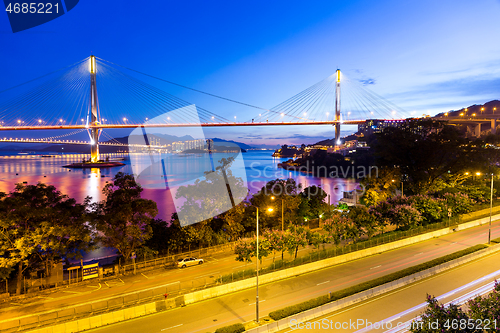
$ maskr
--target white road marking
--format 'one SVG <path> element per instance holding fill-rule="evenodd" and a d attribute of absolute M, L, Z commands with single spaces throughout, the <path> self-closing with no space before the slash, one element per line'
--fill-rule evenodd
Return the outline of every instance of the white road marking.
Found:
<path fill-rule="evenodd" d="M 416 256 L 423 254 L 423 252 L 420 253 L 413 255 Z"/>
<path fill-rule="evenodd" d="M 148 277 L 143 273 L 141 273 L 145 278 L 149 280 L 150 279 L 152 279 Z"/>
<path fill-rule="evenodd" d="M 163 331 L 168 330 L 174 328 L 182 326 L 184 324 L 181 324 L 167 328 L 160 330 Z"/>
<path fill-rule="evenodd" d="M 176 284 L 181 282 L 179 281 L 178 281 L 164 285 L 165 286 Z"/>
<path fill-rule="evenodd" d="M 259 303 L 261 303 L 265 301 L 266 300 L 259 300 Z M 257 303 L 255 302 L 253 303 L 247 305 L 254 305 Z"/>
<path fill-rule="evenodd" d="M 371 269 L 369 270 L 374 269 L 382 266 L 380 265 L 370 268 Z"/>
<path fill-rule="evenodd" d="M 319 283 L 316 285 L 320 285 L 331 282 L 329 281 L 324 281 L 326 282 Z"/>

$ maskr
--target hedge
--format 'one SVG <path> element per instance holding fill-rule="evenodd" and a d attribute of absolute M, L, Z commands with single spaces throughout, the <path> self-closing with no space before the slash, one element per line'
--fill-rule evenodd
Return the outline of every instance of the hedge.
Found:
<path fill-rule="evenodd" d="M 276 321 L 301 312 L 323 305 L 327 303 L 341 299 L 355 294 L 381 285 L 424 270 L 444 263 L 483 249 L 488 247 L 484 244 L 480 244 L 463 250 L 414 266 L 392 273 L 376 279 L 372 280 L 338 291 L 334 292 L 329 295 L 320 296 L 320 297 L 281 309 L 269 313 L 269 316 Z"/>

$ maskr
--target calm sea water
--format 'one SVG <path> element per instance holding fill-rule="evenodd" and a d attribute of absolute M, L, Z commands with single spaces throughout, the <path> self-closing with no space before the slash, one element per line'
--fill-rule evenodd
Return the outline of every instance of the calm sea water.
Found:
<path fill-rule="evenodd" d="M 55 186 L 61 192 L 82 202 L 86 196 L 91 196 L 95 202 L 104 199 L 102 192 L 103 187 L 119 172 L 132 174 L 136 163 L 148 163 L 151 157 L 147 154 L 135 155 L 130 160 L 127 155 L 111 154 L 109 158 L 126 157 L 125 165 L 120 167 L 97 169 L 69 169 L 62 166 L 81 161 L 84 155 L 77 154 L 57 155 L 50 157 L 43 157 L 39 155 L 19 155 L 15 152 L 7 153 L 0 157 L 0 191 L 5 192 L 12 191 L 16 183 L 23 183 L 34 184 L 41 182 Z M 336 203 L 342 196 L 342 191 L 350 191 L 357 185 L 353 180 L 321 178 L 297 172 L 283 170 L 278 168 L 278 164 L 286 159 L 272 158 L 272 151 L 253 150 L 242 154 L 248 187 L 251 193 L 256 193 L 266 182 L 279 178 L 283 179 L 293 178 L 304 187 L 315 185 L 320 185 L 331 197 L 331 203 Z M 201 156 L 191 155 L 192 156 L 169 154 L 170 164 L 176 166 L 167 170 L 169 181 L 176 180 L 182 182 L 182 177 L 192 177 L 186 170 L 194 170 L 199 172 L 206 168 L 206 163 Z M 161 183 L 156 186 L 150 186 L 145 179 L 143 197 L 157 202 L 159 212 L 158 217 L 168 221 L 175 210 L 170 192 Z"/>

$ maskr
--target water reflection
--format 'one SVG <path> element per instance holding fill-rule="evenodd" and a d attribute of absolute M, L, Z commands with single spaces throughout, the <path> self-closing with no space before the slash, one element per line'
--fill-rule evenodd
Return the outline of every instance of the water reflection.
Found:
<path fill-rule="evenodd" d="M 63 168 L 63 165 L 81 161 L 89 155 L 73 154 L 75 155 L 60 155 L 44 158 L 39 155 L 35 156 L 0 156 L 0 192 L 11 192 L 17 183 L 35 184 L 41 182 L 53 185 L 64 194 L 66 194 L 80 202 L 87 196 L 91 196 L 94 202 L 104 199 L 102 189 L 118 172 L 133 173 L 133 168 L 129 159 L 123 162 L 127 165 L 112 168 L 72 169 Z M 285 160 L 271 157 L 272 151 L 250 151 L 243 154 L 245 169 L 250 193 L 255 193 L 263 187 L 266 182 L 278 178 L 282 179 L 293 178 L 304 187 L 313 185 L 320 186 L 331 196 L 331 203 L 336 203 L 342 196 L 342 192 L 354 189 L 357 183 L 351 180 L 339 179 L 321 178 L 293 171 L 278 169 L 277 165 Z M 143 197 L 157 202 L 159 212 L 158 217 L 168 221 L 175 208 L 170 191 L 166 189 L 164 180 L 156 180 L 158 187 L 150 184 L 143 192 Z M 193 155 L 169 155 L 170 166 L 167 175 L 169 180 L 175 180 L 182 183 L 182 179 L 175 179 L 176 175 L 189 175 L 188 169 L 192 167 L 196 174 L 202 168 L 206 168 L 206 162 Z M 134 163 L 148 163 L 150 158 L 148 154 L 137 154 L 134 158 Z M 116 154 L 110 154 L 111 159 L 118 157 L 128 157 L 128 155 Z"/>

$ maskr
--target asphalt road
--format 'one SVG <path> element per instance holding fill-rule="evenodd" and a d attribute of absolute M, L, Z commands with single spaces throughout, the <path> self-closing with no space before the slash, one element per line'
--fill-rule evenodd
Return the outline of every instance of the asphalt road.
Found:
<path fill-rule="evenodd" d="M 487 241 L 488 226 L 485 225 L 430 240 L 381 254 L 372 256 L 281 281 L 261 286 L 259 290 L 260 296 L 260 317 L 265 316 L 271 311 L 325 294 L 331 291 L 338 290 L 418 264 Z M 140 330 L 144 332 L 212 332 L 218 327 L 240 322 L 247 322 L 255 319 L 255 288 L 156 314 L 116 324 L 94 330 L 105 332 L 136 332 Z M 500 237 L 500 227 L 496 222 L 492 229 L 492 238 Z M 387 304 L 384 309 L 392 312 L 393 304 Z M 414 298 L 420 302 L 425 299 L 425 294 Z"/>
<path fill-rule="evenodd" d="M 439 303 L 446 303 L 460 298 L 465 295 L 466 299 L 474 297 L 478 292 L 479 288 L 487 284 L 492 284 L 495 279 L 500 277 L 500 252 L 466 264 L 418 282 L 336 312 L 301 324 L 293 322 L 291 328 L 279 332 L 323 332 L 331 331 L 332 326 L 336 331 L 361 333 L 366 332 L 406 332 L 409 323 L 425 310 L 427 294 L 439 297 Z M 311 328 L 317 328 L 314 330 L 308 329 L 307 324 Z M 487 279 L 482 279 L 482 277 L 489 275 Z"/>

